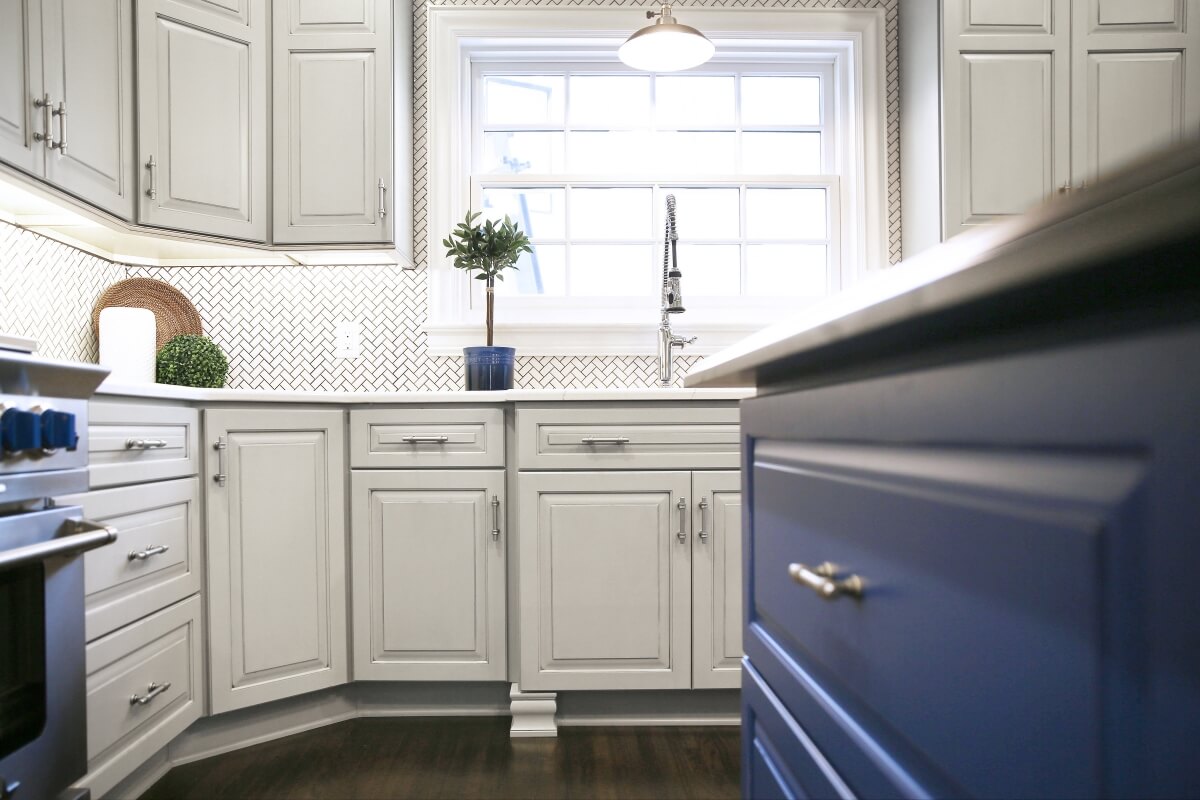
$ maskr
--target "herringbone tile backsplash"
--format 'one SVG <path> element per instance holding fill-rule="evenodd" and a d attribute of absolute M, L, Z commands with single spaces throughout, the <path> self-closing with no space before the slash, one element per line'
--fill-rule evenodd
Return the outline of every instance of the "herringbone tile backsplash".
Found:
<path fill-rule="evenodd" d="M 37 338 L 41 353 L 53 357 L 95 361 L 98 352 L 90 327 L 91 310 L 100 292 L 117 279 L 138 275 L 161 279 L 181 289 L 198 308 L 207 331 L 231 357 L 230 388 L 354 391 L 437 390 L 462 388 L 461 358 L 430 356 L 422 329 L 428 307 L 426 271 L 374 266 L 148 268 L 117 265 L 0 222 L 0 329 Z M 900 259 L 900 213 L 897 44 L 898 0 L 696 0 L 695 6 L 799 7 L 878 7 L 886 10 L 887 154 L 889 246 L 892 263 Z M 517 387 L 637 387 L 654 385 L 656 364 L 653 357 L 518 357 L 515 379 Z M 426 0 L 413 0 L 414 242 L 427 240 L 427 53 Z M 362 357 L 345 360 L 333 359 L 333 326 L 343 320 L 358 320 L 362 326 Z M 442 0 L 453 4 L 510 5 L 642 5 L 641 0 Z M 696 356 L 678 359 L 680 377 L 700 360 Z M 418 248 L 417 263 L 424 267 L 425 254 Z"/>
<path fill-rule="evenodd" d="M 450 390 L 463 388 L 461 358 L 429 356 L 422 330 L 427 306 L 425 272 L 382 266 L 148 268 L 114 264 L 0 221 L 0 330 L 37 339 L 40 353 L 53 358 L 96 361 L 97 349 L 90 322 L 94 302 L 107 286 L 126 277 L 146 276 L 172 283 L 191 299 L 201 315 L 206 331 L 230 356 L 230 388 L 348 391 Z M 515 378 L 517 387 L 621 388 L 654 385 L 656 364 L 652 357 L 518 357 Z M 362 324 L 361 357 L 341 360 L 333 358 L 334 326 L 350 318 Z M 680 375 L 700 359 L 679 358 Z"/>

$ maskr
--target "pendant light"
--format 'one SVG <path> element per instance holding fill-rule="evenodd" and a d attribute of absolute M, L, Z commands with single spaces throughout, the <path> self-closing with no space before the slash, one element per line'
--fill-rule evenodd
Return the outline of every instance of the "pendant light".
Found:
<path fill-rule="evenodd" d="M 713 55 L 715 47 L 700 31 L 692 27 L 678 23 L 672 15 L 672 5 L 663 3 L 660 11 L 646 11 L 646 17 L 650 19 L 657 18 L 654 24 L 648 25 L 633 33 L 619 49 L 618 54 L 621 61 L 632 68 L 652 72 L 671 72 L 687 69 L 707 62 Z"/>

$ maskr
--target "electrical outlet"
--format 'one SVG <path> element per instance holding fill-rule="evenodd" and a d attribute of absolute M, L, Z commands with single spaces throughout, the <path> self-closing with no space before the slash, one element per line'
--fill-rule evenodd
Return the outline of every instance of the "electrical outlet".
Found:
<path fill-rule="evenodd" d="M 334 327 L 334 357 L 338 359 L 353 359 L 361 356 L 361 346 L 360 342 L 361 324 L 355 321 L 341 321 Z"/>

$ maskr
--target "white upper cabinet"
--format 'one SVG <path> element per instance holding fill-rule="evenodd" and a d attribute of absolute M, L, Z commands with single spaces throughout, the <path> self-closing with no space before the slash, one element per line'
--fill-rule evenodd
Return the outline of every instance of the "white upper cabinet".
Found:
<path fill-rule="evenodd" d="M 40 107 L 35 107 L 34 102 L 42 102 L 42 72 L 40 0 L 0 0 L 0 159 L 18 168 L 37 175 L 44 174 L 45 147 L 40 138 L 45 132 L 45 123 Z"/>
<path fill-rule="evenodd" d="M 1200 134 L 1200 3 L 1193 0 L 1076 0 L 1073 21 L 1073 121 L 1073 186 L 1082 186 L 1153 151 Z"/>
<path fill-rule="evenodd" d="M 1070 180 L 1070 66 L 1070 0 L 944 0 L 943 84 L 945 181 L 945 235 L 949 237 L 971 226 L 1023 212 L 1050 197 Z"/>
<path fill-rule="evenodd" d="M 133 142 L 133 1 L 125 0 L 0 0 L 0 58 L 5 62 L 0 74 L 0 158 L 124 219 L 134 218 Z"/>
<path fill-rule="evenodd" d="M 267 241 L 267 82 L 266 63 L 269 4 L 264 0 L 142 0 L 138 4 L 138 107 L 140 198 L 139 221 L 147 225 L 256 241 Z"/>
<path fill-rule="evenodd" d="M 1084 188 L 1088 183 L 1151 152 L 1200 133 L 1200 0 L 943 0 L 944 236 L 949 237 L 975 225 L 1019 214 L 1061 192 Z"/>
<path fill-rule="evenodd" d="M 392 117 L 392 0 L 276 0 L 274 12 L 273 70 L 274 102 L 273 197 L 274 241 L 284 243 L 390 242 L 393 238 Z"/>

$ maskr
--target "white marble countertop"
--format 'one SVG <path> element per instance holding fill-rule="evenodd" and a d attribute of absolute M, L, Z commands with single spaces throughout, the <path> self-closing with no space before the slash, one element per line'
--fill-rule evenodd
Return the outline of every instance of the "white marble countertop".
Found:
<path fill-rule="evenodd" d="M 701 389 L 651 388 L 609 389 L 520 389 L 484 392 L 455 391 L 397 392 L 341 392 L 273 390 L 205 389 L 158 384 L 117 384 L 106 381 L 97 390 L 97 395 L 212 403 L 287 403 L 356 405 L 369 404 L 551 402 L 559 401 L 594 402 L 610 401 L 636 402 L 670 401 L 718 401 L 739 400 L 754 395 L 754 390 L 746 388 Z"/>
<path fill-rule="evenodd" d="M 766 386 L 813 379 L 830 372 L 845 371 L 873 359 L 901 356 L 935 342 L 960 344 L 971 337 L 987 333 L 983 318 L 1000 325 L 1004 318 L 1029 317 L 1031 308 L 1051 321 L 1071 303 L 1045 301 L 1046 287 L 1070 281 L 1082 288 L 1092 275 L 1116 260 L 1181 240 L 1200 228 L 1200 145 L 1192 143 L 1159 158 L 1139 163 L 1085 191 L 1058 198 L 1017 218 L 959 235 L 891 269 L 881 271 L 845 291 L 706 358 L 684 378 L 687 387 Z M 1118 280 L 1136 289 L 1139 279 L 1135 259 L 1129 259 L 1132 268 Z"/>

